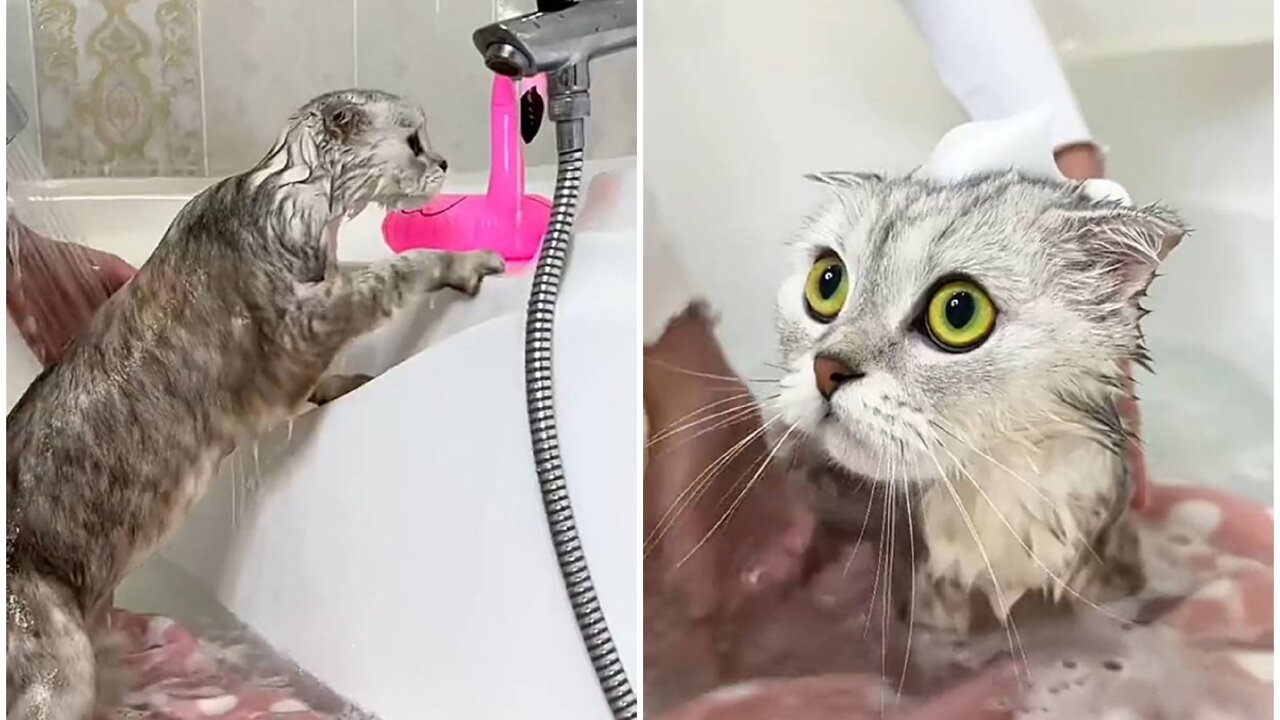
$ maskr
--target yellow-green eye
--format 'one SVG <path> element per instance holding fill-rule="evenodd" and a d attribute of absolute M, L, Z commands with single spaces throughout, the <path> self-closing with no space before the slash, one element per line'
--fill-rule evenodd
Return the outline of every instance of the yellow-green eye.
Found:
<path fill-rule="evenodd" d="M 805 301 L 811 316 L 820 321 L 827 322 L 833 319 L 843 307 L 848 295 L 849 283 L 845 266 L 838 256 L 826 255 L 818 259 L 810 269 L 805 283 Z"/>
<path fill-rule="evenodd" d="M 926 323 L 929 334 L 934 341 L 945 349 L 955 351 L 970 350 L 982 343 L 990 334 L 994 327 L 996 318 L 996 309 L 987 294 L 975 283 L 964 280 L 954 280 L 939 287 L 930 300 L 926 312 Z"/>

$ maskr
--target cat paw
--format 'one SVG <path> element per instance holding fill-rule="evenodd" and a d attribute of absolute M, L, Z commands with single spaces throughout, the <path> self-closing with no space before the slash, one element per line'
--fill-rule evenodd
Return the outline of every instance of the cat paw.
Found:
<path fill-rule="evenodd" d="M 501 256 L 491 251 L 476 251 L 453 255 L 444 284 L 469 296 L 476 296 L 484 278 L 504 272 L 506 268 L 505 262 Z"/>

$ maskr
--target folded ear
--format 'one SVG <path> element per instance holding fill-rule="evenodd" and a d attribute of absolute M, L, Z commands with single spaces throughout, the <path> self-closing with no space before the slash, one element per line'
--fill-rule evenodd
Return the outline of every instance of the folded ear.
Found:
<path fill-rule="evenodd" d="M 1084 261 L 1113 277 L 1114 285 L 1120 292 L 1122 300 L 1131 300 L 1143 294 L 1153 278 L 1158 267 L 1188 233 L 1189 229 L 1175 213 L 1158 205 L 1135 207 L 1106 202 L 1079 209 L 1064 209 L 1067 236 L 1080 245 L 1079 249 L 1084 255 Z"/>
<path fill-rule="evenodd" d="M 368 124 L 368 118 L 364 108 L 358 104 L 344 99 L 336 99 L 322 109 L 322 118 L 326 136 L 333 140 L 344 143 L 348 141 Z"/>

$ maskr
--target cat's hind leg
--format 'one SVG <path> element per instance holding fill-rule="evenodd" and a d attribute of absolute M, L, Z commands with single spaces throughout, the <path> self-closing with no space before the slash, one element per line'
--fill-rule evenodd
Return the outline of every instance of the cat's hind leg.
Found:
<path fill-rule="evenodd" d="M 7 587 L 7 716 L 12 720 L 88 720 L 94 711 L 96 691 L 96 665 L 95 652 L 85 627 L 85 620 L 70 591 L 58 583 L 27 570 L 17 570 L 9 573 Z"/>
<path fill-rule="evenodd" d="M 358 388 L 373 379 L 373 376 L 366 374 L 336 374 L 325 376 L 313 389 L 309 398 L 309 402 L 315 405 L 321 406 L 333 401 Z"/>

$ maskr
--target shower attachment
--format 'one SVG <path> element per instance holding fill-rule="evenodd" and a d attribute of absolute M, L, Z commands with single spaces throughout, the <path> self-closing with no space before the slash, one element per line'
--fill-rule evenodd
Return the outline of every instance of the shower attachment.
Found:
<path fill-rule="evenodd" d="M 560 456 L 553 393 L 552 353 L 555 307 L 568 256 L 581 186 L 585 141 L 585 120 L 590 110 L 589 64 L 591 59 L 636 46 L 636 0 L 538 0 L 537 12 L 485 26 L 474 33 L 473 41 L 491 71 L 514 78 L 548 74 L 548 116 L 555 124 L 558 166 L 550 223 L 538 259 L 526 312 L 525 341 L 526 396 L 534 461 L 555 553 L 583 641 L 614 718 L 637 718 L 637 700 L 620 659 L 595 591 L 575 523 Z"/>

